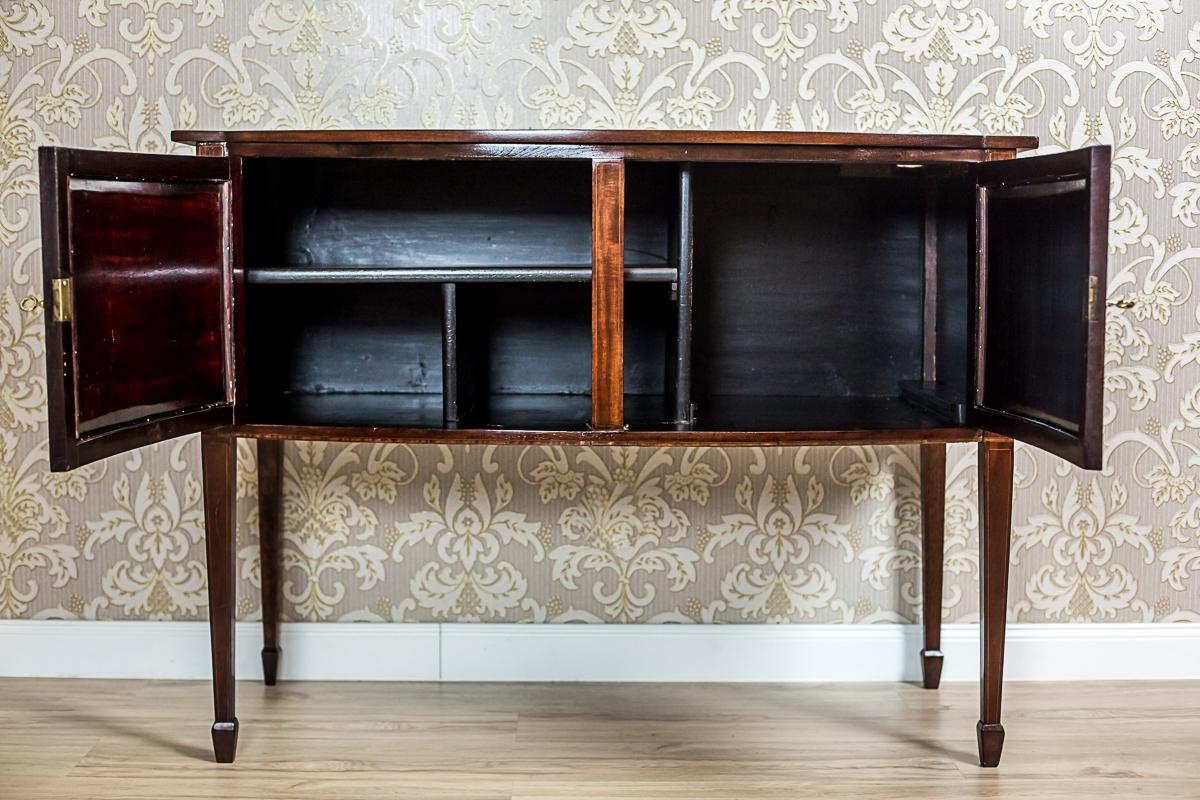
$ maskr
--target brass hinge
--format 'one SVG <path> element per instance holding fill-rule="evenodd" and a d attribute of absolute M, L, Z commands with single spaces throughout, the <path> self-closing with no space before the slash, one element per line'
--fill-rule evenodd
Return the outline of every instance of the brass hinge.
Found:
<path fill-rule="evenodd" d="M 1085 320 L 1089 322 L 1094 321 L 1094 310 L 1097 298 L 1098 286 L 1098 276 L 1088 276 L 1087 289 L 1085 312 Z"/>
<path fill-rule="evenodd" d="M 53 279 L 51 283 L 54 320 L 58 322 L 69 322 L 72 318 L 72 284 L 70 278 Z"/>

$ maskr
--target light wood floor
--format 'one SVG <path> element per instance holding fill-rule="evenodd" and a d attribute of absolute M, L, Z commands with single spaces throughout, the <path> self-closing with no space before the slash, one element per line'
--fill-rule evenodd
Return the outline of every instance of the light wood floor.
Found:
<path fill-rule="evenodd" d="M 109 798 L 180 800 L 187 798 L 535 798 L 697 800 L 716 798 L 1071 798 L 1200 798 L 1200 683 L 1144 683 L 1008 684 L 1006 696 L 1007 747 L 999 770 L 981 770 L 975 763 L 976 686 L 953 683 L 934 693 L 904 684 L 797 685 L 415 684 L 292 683 L 270 689 L 254 683 L 239 683 L 240 748 L 235 765 L 214 765 L 208 737 L 211 706 L 206 682 L 0 680 L 0 799 Z"/>

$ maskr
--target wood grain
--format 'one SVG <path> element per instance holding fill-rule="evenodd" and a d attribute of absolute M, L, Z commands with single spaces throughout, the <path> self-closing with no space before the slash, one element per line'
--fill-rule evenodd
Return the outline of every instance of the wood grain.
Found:
<path fill-rule="evenodd" d="M 921 652 L 923 684 L 926 689 L 939 688 L 944 658 L 940 644 L 942 617 L 944 562 L 945 496 L 946 468 L 946 446 L 942 444 L 922 444 L 920 450 L 920 476 L 922 535 L 922 609 L 924 646 Z"/>
<path fill-rule="evenodd" d="M 980 763 L 988 768 L 998 766 L 1006 734 L 1000 720 L 1003 688 L 1003 669 L 1008 592 L 1013 480 L 1013 440 L 989 435 L 979 444 L 978 452 L 979 506 L 981 682 L 980 689 L 980 717 L 977 727 L 977 741 Z"/>
<path fill-rule="evenodd" d="M 249 722 L 238 764 L 213 765 L 202 718 L 209 698 L 206 682 L 0 680 L 0 760 L 5 800 L 45 800 L 67 798 L 170 800 L 448 798 L 599 800 L 667 800 L 822 797 L 828 800 L 964 798 L 1003 800 L 1075 800 L 1098 797 L 1190 798 L 1200 794 L 1193 756 L 1200 747 L 1200 684 L 1193 682 L 1012 684 L 1007 697 L 1012 737 L 1002 774 L 978 768 L 969 731 L 977 711 L 974 685 L 954 682 L 933 693 L 906 684 L 762 685 L 293 683 L 271 688 L 241 683 L 241 715 Z"/>
<path fill-rule="evenodd" d="M 228 367 L 228 233 L 230 225 L 229 164 L 223 159 L 87 151 L 45 147 L 39 150 L 43 252 L 44 298 L 51 299 L 53 280 L 72 280 L 71 320 L 56 321 L 52 303 L 46 302 L 47 391 L 51 469 L 64 470 L 137 447 L 232 421 L 232 390 Z M 163 229 L 177 229 L 175 237 L 158 236 Z"/>
<path fill-rule="evenodd" d="M 245 181 L 246 266 L 251 269 L 279 267 L 322 268 L 489 268 L 495 270 L 590 265 L 591 167 L 590 160 L 401 160 L 317 159 L 301 162 L 284 158 L 247 159 Z M 649 247 L 645 237 L 654 233 L 640 228 L 626 231 L 627 239 L 641 251 Z"/>
<path fill-rule="evenodd" d="M 236 610 L 237 565 L 235 556 L 236 500 L 236 440 L 225 431 L 204 431 L 201 437 L 205 516 L 205 539 L 208 577 L 209 621 L 213 677 L 212 685 L 215 720 L 210 731 L 217 762 L 232 763 L 237 749 L 239 723 L 236 716 L 234 671 L 235 657 L 234 623 Z"/>
<path fill-rule="evenodd" d="M 625 166 L 623 161 L 598 161 L 593 162 L 592 197 L 592 373 L 591 377 L 592 427 L 597 430 L 620 430 L 624 424 L 624 230 Z"/>
<path fill-rule="evenodd" d="M 258 469 L 259 540 L 264 646 L 261 653 L 264 672 L 264 682 L 268 685 L 275 685 L 281 651 L 279 636 L 279 626 L 281 591 L 283 512 L 283 442 L 279 440 L 261 440 L 256 442 Z"/>
<path fill-rule="evenodd" d="M 283 143 L 248 141 L 229 144 L 230 157 L 267 158 L 315 158 L 454 161 L 461 160 L 586 160 L 597 159 L 648 162 L 825 162 L 887 164 L 964 164 L 989 160 L 989 154 L 1008 151 L 937 146 L 919 147 L 854 145 L 770 144 L 589 144 L 489 143 L 333 142 Z"/>
<path fill-rule="evenodd" d="M 1094 146 L 1064 153 L 977 165 L 978 207 L 975 234 L 978 269 L 972 404 L 968 421 L 994 433 L 1015 438 L 1059 456 L 1085 469 L 1101 469 L 1103 457 L 1103 350 L 1108 249 L 1108 206 L 1111 152 L 1108 146 Z"/>
<path fill-rule="evenodd" d="M 244 130 L 234 131 L 178 130 L 172 132 L 172 141 L 204 146 L 223 142 L 289 144 L 318 143 L 341 145 L 359 143 L 381 144 L 394 143 L 442 144 L 451 143 L 527 144 L 590 144 L 601 145 L 624 144 L 813 146 L 831 146 L 897 148 L 996 149 L 1032 149 L 1038 146 L 1037 136 L 1015 136 L 851 133 L 847 132 L 765 132 L 677 130 L 476 130 L 379 129 L 373 130 L 323 131 L 317 130 L 295 131 Z"/>

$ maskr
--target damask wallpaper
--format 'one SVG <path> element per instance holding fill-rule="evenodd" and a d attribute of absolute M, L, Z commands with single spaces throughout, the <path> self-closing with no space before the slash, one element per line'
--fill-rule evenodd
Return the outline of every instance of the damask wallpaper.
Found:
<path fill-rule="evenodd" d="M 48 473 L 43 327 L 25 298 L 41 294 L 36 146 L 48 144 L 115 150 L 172 151 L 171 128 L 520 127 L 793 129 L 1037 134 L 1048 152 L 1103 142 L 1114 147 L 1109 293 L 1134 305 L 1108 311 L 1105 471 L 1086 474 L 1027 447 L 1018 449 L 1011 616 L 1019 621 L 1195 621 L 1200 618 L 1200 299 L 1192 287 L 1200 260 L 1200 24 L 1190 0 L 191 0 L 9 0 L 0 14 L 0 242 L 0 618 L 203 618 L 206 613 L 199 451 L 195 438 L 165 444 L 66 474 Z M 911 621 L 919 612 L 919 521 L 914 448 L 760 449 L 457 448 L 296 444 L 286 448 L 286 614 L 290 619 L 383 621 L 458 620 L 628 622 Z M 947 621 L 975 618 L 977 577 L 974 449 L 954 446 L 948 474 Z M 240 614 L 258 613 L 254 448 L 243 441 L 239 484 Z"/>

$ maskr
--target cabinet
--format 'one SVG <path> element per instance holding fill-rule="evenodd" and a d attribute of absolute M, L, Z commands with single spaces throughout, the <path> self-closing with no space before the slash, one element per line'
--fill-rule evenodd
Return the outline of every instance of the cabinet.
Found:
<path fill-rule="evenodd" d="M 276 621 L 280 440 L 673 445 L 919 443 L 923 464 L 927 608 L 940 606 L 944 444 L 976 441 L 980 448 L 983 663 L 979 748 L 984 765 L 997 763 L 1004 734 L 999 719 L 1014 438 L 1094 470 L 1102 461 L 1102 360 L 1109 156 L 1107 147 L 1015 159 L 1037 140 L 1020 137 L 606 131 L 436 131 L 262 132 L 183 131 L 173 138 L 197 146 L 196 157 L 103 153 L 51 148 L 41 150 L 51 461 L 57 471 L 182 434 L 202 432 L 218 760 L 232 760 L 236 744 L 232 673 L 234 437 L 260 439 L 267 677 L 272 683 L 279 655 Z M 925 615 L 925 685 L 936 687 L 941 667 L 938 613 Z"/>

